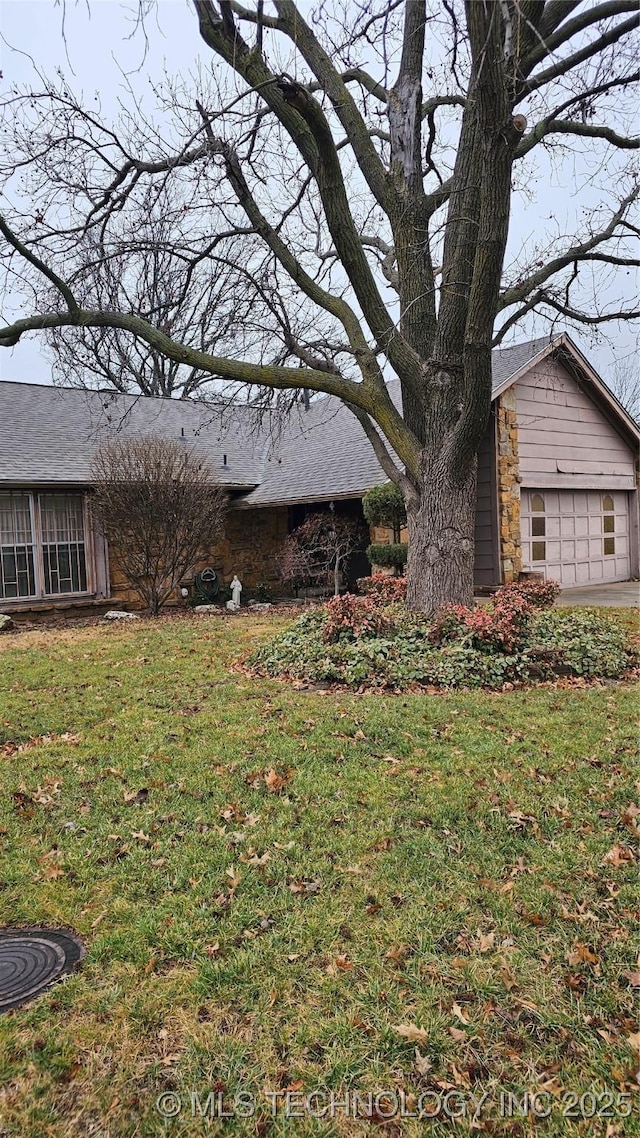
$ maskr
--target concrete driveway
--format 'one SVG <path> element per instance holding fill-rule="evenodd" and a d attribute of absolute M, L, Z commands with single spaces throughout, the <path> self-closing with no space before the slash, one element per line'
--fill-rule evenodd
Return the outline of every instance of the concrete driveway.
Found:
<path fill-rule="evenodd" d="M 640 582 L 625 582 L 583 586 L 563 590 L 555 604 L 562 606 L 571 606 L 576 605 L 585 606 L 624 607 L 638 607 L 640 603 Z"/>

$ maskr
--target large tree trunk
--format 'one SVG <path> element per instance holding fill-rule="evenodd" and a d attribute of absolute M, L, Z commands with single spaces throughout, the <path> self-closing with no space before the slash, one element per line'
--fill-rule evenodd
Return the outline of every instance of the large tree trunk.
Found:
<path fill-rule="evenodd" d="M 476 504 L 477 463 L 474 462 L 463 478 L 458 479 L 446 465 L 424 451 L 422 465 L 424 473 L 418 501 L 407 504 L 408 542 L 407 583 L 407 602 L 410 608 L 430 613 L 449 602 L 471 605 L 473 598 L 474 537 Z"/>

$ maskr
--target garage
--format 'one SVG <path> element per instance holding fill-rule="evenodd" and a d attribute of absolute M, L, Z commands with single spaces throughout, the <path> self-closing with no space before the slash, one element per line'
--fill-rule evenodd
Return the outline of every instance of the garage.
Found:
<path fill-rule="evenodd" d="M 543 572 L 546 578 L 558 580 L 565 587 L 600 582 L 625 581 L 631 576 L 630 536 L 630 497 L 627 491 L 522 489 L 521 502 L 521 532 L 523 569 Z"/>

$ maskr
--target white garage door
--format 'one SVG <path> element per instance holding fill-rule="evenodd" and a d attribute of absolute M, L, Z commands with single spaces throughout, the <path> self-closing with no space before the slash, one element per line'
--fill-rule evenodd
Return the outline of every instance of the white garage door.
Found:
<path fill-rule="evenodd" d="M 628 494 L 622 490 L 603 493 L 598 491 L 522 490 L 521 511 L 523 569 L 543 571 L 546 578 L 559 580 L 565 587 L 593 582 L 627 580 L 630 576 L 630 531 Z"/>

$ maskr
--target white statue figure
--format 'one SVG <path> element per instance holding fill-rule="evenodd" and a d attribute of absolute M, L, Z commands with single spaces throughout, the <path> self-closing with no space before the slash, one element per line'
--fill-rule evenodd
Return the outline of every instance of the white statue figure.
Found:
<path fill-rule="evenodd" d="M 241 601 L 240 602 L 240 597 L 243 587 L 241 582 L 236 575 L 234 575 L 230 588 L 232 596 L 232 600 L 227 603 L 227 607 L 235 611 L 239 610 Z"/>

